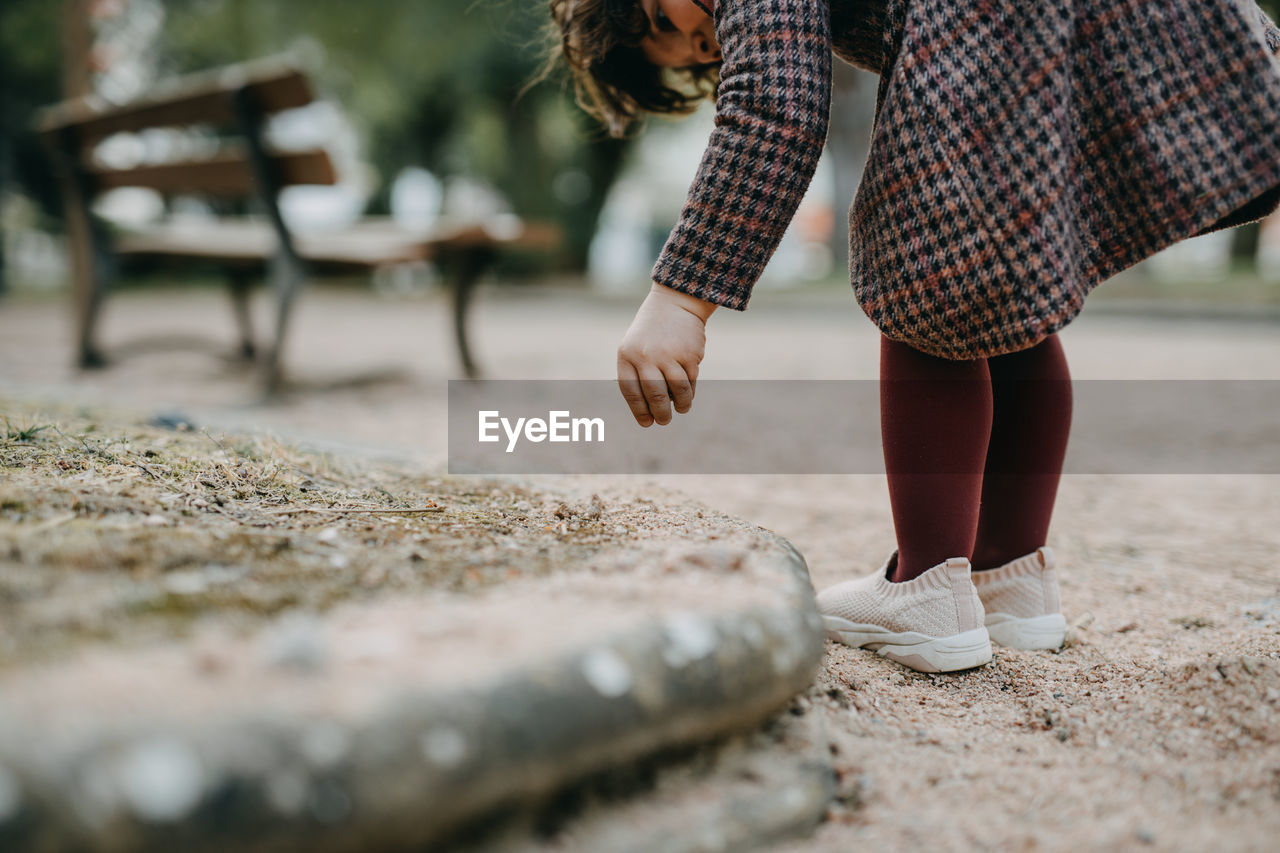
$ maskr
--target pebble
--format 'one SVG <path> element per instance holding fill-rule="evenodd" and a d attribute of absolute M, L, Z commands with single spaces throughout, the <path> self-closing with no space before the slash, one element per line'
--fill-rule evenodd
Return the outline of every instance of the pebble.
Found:
<path fill-rule="evenodd" d="M 321 530 L 317 538 L 319 542 L 327 544 L 333 544 L 339 539 L 340 533 L 338 529 L 331 527 Z"/>
<path fill-rule="evenodd" d="M 802 788 L 798 786 L 791 786 L 784 791 L 782 797 L 783 804 L 789 811 L 793 812 L 797 811 L 805 805 L 809 798 L 809 794 Z"/>
<path fill-rule="evenodd" d="M 169 525 L 169 519 L 163 515 L 157 514 L 150 514 L 143 519 L 143 525 L 150 527 L 164 527 Z"/>

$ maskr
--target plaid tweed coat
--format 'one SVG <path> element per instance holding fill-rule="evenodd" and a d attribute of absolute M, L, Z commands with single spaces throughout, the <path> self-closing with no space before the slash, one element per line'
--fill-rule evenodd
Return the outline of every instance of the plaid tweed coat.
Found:
<path fill-rule="evenodd" d="M 741 311 L 810 181 L 827 134 L 831 54 L 881 75 L 870 154 L 850 212 L 851 281 L 861 307 L 886 335 L 930 354 L 959 360 L 1026 349 L 1071 322 L 1096 284 L 1182 238 L 1266 216 L 1280 201 L 1280 33 L 1250 0 L 828 0 L 718 0 L 712 13 L 724 58 L 712 137 L 679 220 L 653 270 L 653 280 L 711 302 Z"/>

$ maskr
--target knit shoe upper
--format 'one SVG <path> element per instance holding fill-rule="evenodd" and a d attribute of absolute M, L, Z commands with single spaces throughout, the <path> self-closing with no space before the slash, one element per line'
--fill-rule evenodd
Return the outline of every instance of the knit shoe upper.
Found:
<path fill-rule="evenodd" d="M 971 566 L 965 557 L 952 558 L 933 567 L 909 582 L 891 583 L 887 576 L 896 554 L 877 573 L 858 579 L 839 583 L 820 592 L 816 599 L 828 637 L 849 645 L 879 650 L 880 654 L 919 671 L 943 672 L 976 667 L 991 660 L 990 638 L 984 624 L 983 606 L 970 579 Z"/>
<path fill-rule="evenodd" d="M 972 579 L 987 614 L 1004 614 L 1019 619 L 1031 618 L 1060 612 L 1060 599 L 1055 557 L 1051 549 L 1046 546 L 991 570 L 973 572 Z"/>
<path fill-rule="evenodd" d="M 969 578 L 970 566 L 966 558 L 954 558 L 931 568 L 913 580 L 901 583 L 891 583 L 886 576 L 895 557 L 891 557 L 879 571 L 865 577 L 837 584 L 822 591 L 816 598 L 821 614 L 837 616 L 854 623 L 877 625 L 894 632 L 915 632 L 934 637 L 948 636 L 982 626 L 983 606 Z"/>
<path fill-rule="evenodd" d="M 1008 647 L 1029 650 L 1058 649 L 1065 642 L 1066 622 L 1060 611 L 1060 598 L 1054 554 L 1049 547 L 1041 547 L 1034 552 L 1009 562 L 995 569 L 973 573 L 973 582 L 985 608 L 985 624 L 993 641 Z"/>

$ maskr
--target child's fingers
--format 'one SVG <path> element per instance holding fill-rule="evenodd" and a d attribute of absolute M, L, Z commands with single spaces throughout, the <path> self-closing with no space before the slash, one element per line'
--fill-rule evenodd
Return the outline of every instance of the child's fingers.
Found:
<path fill-rule="evenodd" d="M 694 392 L 693 385 L 688 376 L 684 367 L 676 363 L 672 363 L 664 368 L 663 372 L 676 412 L 682 414 L 689 411 L 693 402 Z"/>
<path fill-rule="evenodd" d="M 648 410 L 657 424 L 664 425 L 669 424 L 672 418 L 671 402 L 666 379 L 660 370 L 655 365 L 643 365 L 638 368 L 639 379 L 642 391 L 648 406 Z"/>
<path fill-rule="evenodd" d="M 632 364 L 624 359 L 618 358 L 618 382 L 621 393 L 640 426 L 645 427 L 652 425 L 653 421 L 636 370 Z"/>
<path fill-rule="evenodd" d="M 677 363 L 683 368 L 688 379 L 691 391 L 691 396 L 696 394 L 696 383 L 700 364 L 696 361 L 681 361 Z"/>

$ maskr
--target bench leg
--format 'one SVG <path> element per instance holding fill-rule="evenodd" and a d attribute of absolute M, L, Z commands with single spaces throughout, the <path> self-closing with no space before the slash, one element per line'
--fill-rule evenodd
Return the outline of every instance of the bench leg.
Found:
<path fill-rule="evenodd" d="M 96 328 L 106 290 L 109 284 L 108 262 L 96 244 L 94 225 L 85 214 L 75 209 L 68 219 L 72 250 L 72 297 L 77 345 L 76 364 L 84 370 L 106 366 L 107 361 L 96 344 Z"/>
<path fill-rule="evenodd" d="M 268 394 L 276 394 L 281 388 L 283 379 L 281 361 L 284 347 L 289 316 L 292 304 L 303 282 L 304 274 L 302 267 L 291 259 L 277 259 L 273 280 L 277 298 L 277 311 L 274 340 L 262 365 L 264 386 Z"/>
<path fill-rule="evenodd" d="M 252 283 L 252 276 L 248 270 L 235 269 L 229 274 L 228 283 L 235 318 L 240 339 L 239 346 L 241 356 L 247 360 L 252 360 L 255 355 L 249 297 Z"/>
<path fill-rule="evenodd" d="M 477 378 L 480 372 L 471 353 L 467 335 L 467 314 L 475 286 L 480 277 L 492 262 L 495 256 L 491 250 L 484 248 L 474 248 L 459 253 L 455 260 L 455 267 L 452 284 L 454 326 L 455 338 L 464 374 L 469 379 Z"/>
<path fill-rule="evenodd" d="M 95 276 L 91 281 L 81 286 L 81 292 L 77 294 L 78 348 L 78 367 L 85 369 L 105 368 L 108 362 L 96 343 L 96 327 L 101 311 L 105 288 L 99 277 Z"/>

